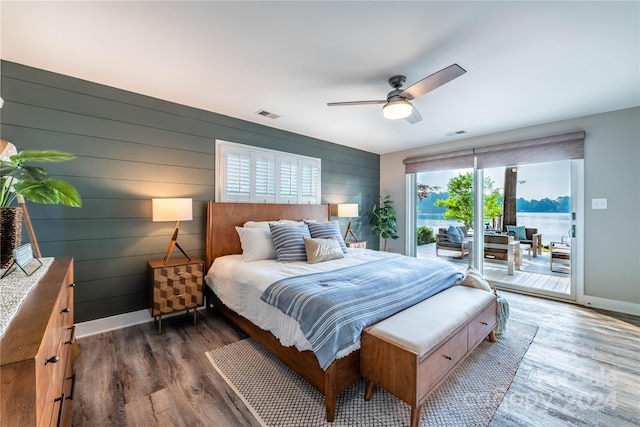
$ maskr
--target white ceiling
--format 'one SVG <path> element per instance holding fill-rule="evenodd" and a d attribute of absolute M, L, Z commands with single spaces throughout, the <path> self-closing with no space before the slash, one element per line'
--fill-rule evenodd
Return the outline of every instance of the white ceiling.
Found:
<path fill-rule="evenodd" d="M 447 133 L 463 129 L 473 136 L 640 105 L 640 2 L 573 2 L 436 2 L 361 1 L 157 2 L 6 2 L 0 4 L 1 34 L 1 58 L 257 123 L 381 154 L 453 140 Z M 418 124 L 383 119 L 381 105 L 327 107 L 326 102 L 383 99 L 391 89 L 386 80 L 397 73 L 407 75 L 407 86 L 455 62 L 468 71 L 463 76 L 413 101 L 424 119 Z M 254 114 L 261 109 L 282 116 L 275 120 Z"/>

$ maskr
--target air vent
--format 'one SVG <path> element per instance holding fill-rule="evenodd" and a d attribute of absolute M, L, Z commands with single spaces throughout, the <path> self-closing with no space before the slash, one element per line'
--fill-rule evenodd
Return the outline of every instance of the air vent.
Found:
<path fill-rule="evenodd" d="M 272 119 L 276 119 L 280 117 L 279 115 L 263 110 L 259 110 L 254 114 L 256 114 Z"/>
<path fill-rule="evenodd" d="M 447 136 L 455 136 L 464 134 L 469 133 L 465 130 L 457 130 L 459 131 L 455 131 L 444 134 Z"/>

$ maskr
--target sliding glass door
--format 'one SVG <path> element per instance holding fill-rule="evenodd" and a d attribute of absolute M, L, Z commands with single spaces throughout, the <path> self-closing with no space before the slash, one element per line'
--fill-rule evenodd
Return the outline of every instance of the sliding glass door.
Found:
<path fill-rule="evenodd" d="M 499 207 L 485 221 L 483 255 L 480 259 L 483 275 L 501 287 L 516 290 L 568 299 L 575 299 L 571 263 L 575 258 L 572 241 L 575 237 L 574 227 L 577 216 L 574 207 L 576 196 L 572 191 L 572 160 L 527 164 L 516 166 L 486 168 L 482 172 L 487 183 L 487 176 L 500 190 L 502 200 Z"/>
<path fill-rule="evenodd" d="M 471 265 L 479 269 L 488 280 L 497 287 L 568 300 L 576 300 L 576 278 L 580 279 L 582 246 L 582 194 L 583 134 L 577 133 L 496 146 L 405 160 L 408 176 L 408 189 L 413 197 L 408 207 L 412 209 L 415 226 L 410 231 L 408 253 L 414 253 L 419 257 L 432 258 L 448 262 L 461 271 Z"/>

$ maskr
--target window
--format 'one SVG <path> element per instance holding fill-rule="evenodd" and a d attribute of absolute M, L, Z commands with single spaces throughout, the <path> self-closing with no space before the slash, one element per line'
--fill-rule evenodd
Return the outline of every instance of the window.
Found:
<path fill-rule="evenodd" d="M 295 204 L 319 204 L 321 197 L 321 160 L 309 157 L 217 140 L 216 145 L 216 200 L 224 202 L 288 203 Z"/>

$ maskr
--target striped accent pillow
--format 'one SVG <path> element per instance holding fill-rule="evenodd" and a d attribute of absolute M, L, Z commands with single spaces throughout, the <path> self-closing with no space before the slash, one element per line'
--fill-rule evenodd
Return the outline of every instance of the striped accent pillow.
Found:
<path fill-rule="evenodd" d="M 319 238 L 326 239 L 331 237 L 335 237 L 338 242 L 343 253 L 346 254 L 347 252 L 347 248 L 343 238 L 337 221 L 317 222 L 305 221 L 305 222 L 309 229 L 310 234 L 312 238 Z"/>
<path fill-rule="evenodd" d="M 307 225 L 303 224 L 298 226 L 294 226 L 282 224 L 272 224 L 269 224 L 271 235 L 275 248 L 277 260 L 281 262 L 306 261 L 307 257 L 303 237 L 311 237 Z"/>

